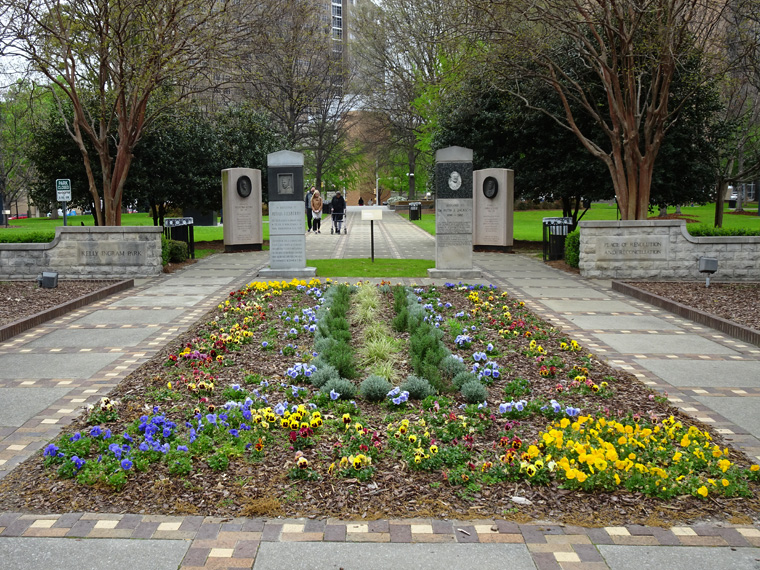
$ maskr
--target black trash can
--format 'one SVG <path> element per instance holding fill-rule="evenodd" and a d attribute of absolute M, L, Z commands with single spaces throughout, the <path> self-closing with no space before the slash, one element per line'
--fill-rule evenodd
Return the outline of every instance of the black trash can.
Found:
<path fill-rule="evenodd" d="M 409 217 L 410 221 L 421 220 L 421 202 L 410 202 L 409 205 Z"/>
<path fill-rule="evenodd" d="M 571 228 L 573 220 L 571 217 L 560 217 L 556 218 L 543 218 L 543 261 L 564 259 L 564 251 L 565 239 Z"/>
<path fill-rule="evenodd" d="M 195 260 L 194 243 L 194 218 L 190 217 L 183 218 L 164 218 L 164 234 L 167 239 L 184 242 L 187 244 L 189 257 Z"/>

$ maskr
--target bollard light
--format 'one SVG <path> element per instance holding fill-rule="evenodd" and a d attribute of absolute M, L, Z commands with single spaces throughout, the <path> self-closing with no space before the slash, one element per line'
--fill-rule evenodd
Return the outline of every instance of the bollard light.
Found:
<path fill-rule="evenodd" d="M 710 279 L 710 275 L 716 272 L 718 267 L 718 262 L 717 258 L 701 257 L 700 256 L 698 264 L 698 270 L 702 273 L 706 274 L 706 287 L 709 287 Z"/>
<path fill-rule="evenodd" d="M 43 288 L 56 288 L 58 283 L 58 272 L 43 272 L 37 279 L 38 285 Z"/>

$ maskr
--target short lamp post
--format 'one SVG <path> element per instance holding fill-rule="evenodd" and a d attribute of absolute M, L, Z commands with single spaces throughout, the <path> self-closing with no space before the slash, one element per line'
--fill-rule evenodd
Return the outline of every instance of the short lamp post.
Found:
<path fill-rule="evenodd" d="M 38 286 L 42 288 L 56 288 L 58 284 L 58 272 L 49 272 L 43 271 L 41 275 L 37 279 Z"/>
<path fill-rule="evenodd" d="M 698 269 L 701 273 L 706 274 L 706 287 L 709 287 L 710 281 L 710 275 L 716 272 L 718 267 L 718 260 L 715 258 L 704 257 L 700 257 L 698 263 Z"/>

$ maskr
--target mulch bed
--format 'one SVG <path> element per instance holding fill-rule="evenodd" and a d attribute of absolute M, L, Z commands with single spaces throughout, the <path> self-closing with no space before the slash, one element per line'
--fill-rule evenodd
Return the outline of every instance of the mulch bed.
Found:
<path fill-rule="evenodd" d="M 739 282 L 726 283 L 711 281 L 709 288 L 705 286 L 705 282 L 626 282 L 629 284 L 646 291 L 740 324 L 760 332 L 760 283 L 752 282 L 743 283 Z"/>
<path fill-rule="evenodd" d="M 439 472 L 413 471 L 400 457 L 389 455 L 377 463 L 377 472 L 368 482 L 325 476 L 327 465 L 336 458 L 335 439 L 323 436 L 305 451 L 311 463 L 323 476 L 314 482 L 288 479 L 288 470 L 295 465 L 294 450 L 284 443 L 267 445 L 264 459 L 258 461 L 232 460 L 227 471 L 213 471 L 204 461 L 195 461 L 193 473 L 185 477 L 171 476 L 164 463 L 154 464 L 145 472 L 130 472 L 128 485 L 119 493 L 101 484 L 89 486 L 57 478 L 52 470 L 44 469 L 40 453 L 19 466 L 0 482 L 0 511 L 62 512 L 77 511 L 228 516 L 332 516 L 367 519 L 409 517 L 506 518 L 520 521 L 552 519 L 570 524 L 591 525 L 639 524 L 656 525 L 709 520 L 751 521 L 760 511 L 756 485 L 752 485 L 755 497 L 729 499 L 718 496 L 705 500 L 686 495 L 671 503 L 630 492 L 586 493 L 561 489 L 554 483 L 540 487 L 520 481 L 469 488 L 447 484 Z M 180 384 L 179 375 L 165 364 L 184 347 L 202 335 L 219 330 L 212 323 L 220 314 L 213 310 L 201 319 L 195 329 L 179 338 L 119 384 L 110 397 L 121 401 L 120 420 L 107 425 L 116 435 L 155 405 L 182 423 L 194 406 L 222 405 L 221 387 L 206 403 L 186 392 L 176 399 L 166 391 L 167 379 Z M 658 399 L 634 377 L 611 367 L 583 353 L 564 354 L 567 364 L 590 364 L 594 379 L 608 379 L 614 391 L 607 399 L 579 392 L 567 393 L 566 400 L 588 412 L 661 418 L 672 414 L 686 424 L 709 430 Z M 285 348 L 282 332 L 289 326 L 275 317 L 295 302 L 290 294 L 268 298 L 267 318 L 251 326 L 257 340 L 225 355 L 229 363 L 214 370 L 219 387 L 239 383 L 252 390 L 245 382 L 254 372 L 268 379 L 274 385 L 286 380 L 283 371 L 297 360 L 263 348 L 260 341 L 273 326 L 278 328 L 278 348 Z M 488 342 L 500 343 L 504 350 L 496 359 L 506 373 L 489 388 L 488 402 L 504 401 L 503 391 L 508 381 L 521 377 L 530 379 L 531 396 L 555 397 L 558 378 L 543 378 L 537 374 L 537 366 L 514 348 L 507 348 L 493 329 L 483 328 L 483 342 L 463 353 L 446 334 L 445 341 L 453 353 L 468 354 Z M 387 408 L 361 401 L 362 423 L 378 431 L 385 446 L 389 436 L 386 432 Z M 498 418 L 473 444 L 476 451 L 486 454 L 506 428 L 506 421 Z M 535 320 L 537 333 L 548 335 L 540 342 L 554 355 L 563 336 Z M 542 417 L 521 423 L 521 435 L 526 442 L 532 441 L 549 421 Z M 441 302 L 466 307 L 462 293 L 439 289 Z M 64 430 L 68 434 L 90 430 L 85 415 Z M 424 415 L 416 403 L 405 413 L 413 422 Z M 381 317 L 387 321 L 393 317 L 387 293 Z M 397 365 L 402 376 L 411 370 L 409 362 L 402 358 Z M 341 414 L 328 408 L 323 411 L 326 421 Z M 353 343 L 360 343 L 361 331 L 353 325 Z M 531 504 L 517 506 L 512 497 L 526 498 Z M 301 351 L 308 350 L 308 340 L 301 340 Z M 715 443 L 723 445 L 720 435 L 714 434 Z"/>
<path fill-rule="evenodd" d="M 36 281 L 10 281 L 0 282 L 0 326 L 6 325 L 65 303 L 71 301 L 115 283 L 117 281 L 93 280 L 77 280 L 67 281 L 59 280 L 56 288 L 45 288 L 39 287 Z"/>

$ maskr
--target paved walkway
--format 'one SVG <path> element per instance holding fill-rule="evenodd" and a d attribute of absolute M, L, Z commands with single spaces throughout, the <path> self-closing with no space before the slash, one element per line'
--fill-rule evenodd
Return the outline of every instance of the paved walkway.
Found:
<path fill-rule="evenodd" d="M 590 528 L 545 524 L 520 525 L 496 520 L 473 521 L 409 520 L 373 521 L 228 519 L 127 514 L 53 513 L 42 516 L 0 512 L 0 568 L 108 568 L 134 566 L 147 569 L 194 568 L 505 568 L 640 568 L 643 560 L 665 568 L 760 568 L 760 528 L 755 524 L 665 528 L 635 526 Z M 94 402 L 220 301 L 228 292 L 252 281 L 269 259 L 265 252 L 218 255 L 204 259 L 180 272 L 138 282 L 136 287 L 71 313 L 0 344 L 0 477 L 41 448 L 80 412 L 81 405 Z M 611 291 L 609 282 L 583 280 L 525 256 L 477 253 L 474 260 L 488 281 L 501 287 L 612 364 L 630 371 L 654 388 L 668 393 L 673 403 L 713 427 L 755 459 L 760 459 L 760 418 L 754 411 L 760 400 L 760 349 Z M 387 209 L 374 231 L 376 257 L 433 258 L 434 239 Z M 307 235 L 308 259 L 370 257 L 370 224 L 350 209 L 347 234 L 331 235 L 327 222 L 323 234 Z M 65 537 L 100 539 L 68 541 Z"/>

